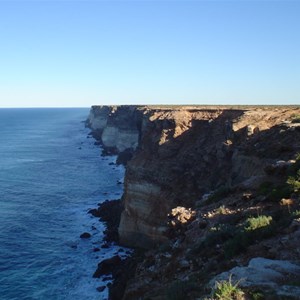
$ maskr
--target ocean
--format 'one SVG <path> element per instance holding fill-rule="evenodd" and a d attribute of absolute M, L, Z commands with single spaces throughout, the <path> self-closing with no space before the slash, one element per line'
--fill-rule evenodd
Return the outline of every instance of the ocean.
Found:
<path fill-rule="evenodd" d="M 84 123 L 90 109 L 0 109 L 0 300 L 53 299 L 70 299 L 75 300 L 92 299 L 107 299 L 107 287 L 101 294 L 95 289 L 108 283 L 91 277 L 102 259 L 112 256 L 120 248 L 116 245 L 98 252 L 92 251 L 96 247 L 100 248 L 103 238 L 104 225 L 97 219 L 88 214 L 88 210 L 107 199 L 119 199 L 122 193 L 122 185 L 116 183 L 124 178 L 124 167 L 109 164 L 115 161 L 115 157 L 100 157 L 101 149 L 94 145 L 94 138 L 88 138 L 89 129 L 85 128 Z M 80 236 L 84 231 L 92 234 L 91 239 L 81 239 Z"/>

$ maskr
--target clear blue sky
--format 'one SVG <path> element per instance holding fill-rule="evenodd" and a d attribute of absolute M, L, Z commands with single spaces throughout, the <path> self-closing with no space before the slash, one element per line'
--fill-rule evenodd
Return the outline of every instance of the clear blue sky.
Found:
<path fill-rule="evenodd" d="M 0 107 L 14 107 L 61 106 L 74 107 L 98 104 L 300 104 L 300 1 L 154 1 L 23 1 L 0 1 Z"/>

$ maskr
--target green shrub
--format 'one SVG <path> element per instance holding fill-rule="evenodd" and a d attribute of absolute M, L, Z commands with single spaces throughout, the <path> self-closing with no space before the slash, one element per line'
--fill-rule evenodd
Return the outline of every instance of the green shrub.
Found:
<path fill-rule="evenodd" d="M 214 245 L 223 243 L 227 240 L 233 236 L 236 230 L 234 226 L 227 224 L 220 224 L 216 227 L 211 228 L 210 232 L 205 239 L 202 244 L 201 247 L 209 247 L 214 246 Z"/>
<path fill-rule="evenodd" d="M 297 211 L 292 212 L 292 217 L 295 218 L 299 218 L 300 216 L 300 210 L 295 210 Z"/>
<path fill-rule="evenodd" d="M 245 223 L 244 226 L 239 229 L 235 232 L 235 235 L 224 244 L 224 254 L 227 259 L 231 258 L 235 255 L 243 251 L 257 240 L 258 240 L 272 236 L 276 232 L 276 228 L 272 223 L 272 216 L 263 216 L 248 218 Z"/>
<path fill-rule="evenodd" d="M 286 182 L 289 187 L 290 188 L 292 193 L 296 193 L 296 194 L 300 195 L 300 154 L 299 152 L 296 156 L 296 161 L 289 169 L 289 176 Z"/>
<path fill-rule="evenodd" d="M 293 176 L 289 176 L 287 182 L 287 183 L 291 189 L 294 193 L 299 193 L 300 191 L 300 170 L 297 170 L 297 173 Z"/>
<path fill-rule="evenodd" d="M 260 185 L 258 189 L 258 194 L 266 196 L 268 200 L 275 201 L 279 201 L 283 198 L 289 198 L 293 192 L 294 193 L 300 194 L 300 153 L 297 153 L 295 159 L 295 163 L 289 166 L 287 171 L 287 175 L 283 176 L 281 184 L 277 184 L 270 182 L 265 182 Z"/>
<path fill-rule="evenodd" d="M 223 205 L 220 206 L 220 207 L 216 209 L 216 212 L 219 214 L 224 214 L 225 215 L 227 211 L 226 212 L 226 207 Z"/>
<path fill-rule="evenodd" d="M 241 300 L 245 299 L 244 296 L 244 292 L 238 287 L 239 283 L 239 281 L 235 283 L 232 282 L 231 275 L 228 280 L 229 281 L 224 281 L 216 282 L 212 294 L 213 299 L 224 300 Z"/>
<path fill-rule="evenodd" d="M 214 227 L 211 228 L 209 233 L 206 236 L 205 240 L 199 241 L 201 242 L 196 242 L 192 247 L 190 252 L 186 255 L 191 258 L 195 255 L 199 254 L 202 251 L 207 251 L 207 249 L 213 247 L 217 244 L 222 244 L 226 241 L 231 239 L 235 234 L 237 230 L 235 226 L 228 224 L 219 224 L 218 226 Z"/>
<path fill-rule="evenodd" d="M 261 292 L 259 291 L 255 291 L 250 293 L 251 300 L 261 300 L 265 299 L 265 295 Z"/>
<path fill-rule="evenodd" d="M 290 165 L 288 169 L 288 175 L 291 176 L 295 176 L 299 170 L 300 168 L 300 153 L 297 153 L 295 156 L 295 163 Z"/>
<path fill-rule="evenodd" d="M 265 227 L 270 225 L 272 221 L 272 217 L 270 216 L 260 215 L 262 216 L 248 218 L 246 222 L 246 225 L 245 230 L 248 231 L 252 231 L 260 228 Z"/>
<path fill-rule="evenodd" d="M 296 114 L 292 116 L 291 124 L 292 123 L 300 123 L 300 115 L 296 115 Z"/>

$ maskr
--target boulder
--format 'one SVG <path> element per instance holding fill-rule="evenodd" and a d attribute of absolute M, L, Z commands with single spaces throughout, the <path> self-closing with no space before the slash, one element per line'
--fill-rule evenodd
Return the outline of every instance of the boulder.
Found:
<path fill-rule="evenodd" d="M 81 234 L 80 237 L 80 238 L 85 239 L 92 237 L 91 236 L 91 234 L 87 232 L 85 232 Z"/>
<path fill-rule="evenodd" d="M 260 131 L 258 127 L 254 125 L 248 125 L 246 128 L 246 132 L 247 136 L 251 136 L 251 135 L 259 133 L 259 131 Z"/>
<path fill-rule="evenodd" d="M 256 288 L 265 288 L 273 290 L 277 295 L 283 295 L 292 294 L 295 298 L 292 299 L 300 299 L 300 288 L 286 285 L 281 285 L 278 283 L 282 283 L 288 278 L 294 277 L 299 278 L 300 274 L 300 264 L 284 260 L 274 260 L 263 258 L 258 257 L 250 260 L 248 266 L 242 267 L 236 267 L 230 270 L 231 271 L 224 272 L 218 275 L 210 281 L 209 285 L 214 286 L 215 282 L 218 281 L 228 280 L 231 277 L 234 282 L 239 282 L 239 287 Z"/>
<path fill-rule="evenodd" d="M 131 160 L 131 159 L 133 155 L 133 151 L 134 153 L 133 149 L 127 149 L 119 153 L 117 159 L 116 163 L 119 165 L 120 164 L 127 165 L 128 161 Z"/>
<path fill-rule="evenodd" d="M 93 275 L 94 278 L 98 278 L 103 275 L 106 275 L 114 273 L 119 267 L 119 264 L 120 266 L 122 259 L 117 255 L 110 258 L 104 260 L 99 263 L 97 269 Z"/>
<path fill-rule="evenodd" d="M 93 215 L 95 217 L 101 217 L 101 213 L 99 209 L 90 209 L 88 212 L 88 213 Z"/>
<path fill-rule="evenodd" d="M 101 292 L 105 290 L 106 286 L 99 286 L 98 288 L 97 286 L 97 291 Z"/>

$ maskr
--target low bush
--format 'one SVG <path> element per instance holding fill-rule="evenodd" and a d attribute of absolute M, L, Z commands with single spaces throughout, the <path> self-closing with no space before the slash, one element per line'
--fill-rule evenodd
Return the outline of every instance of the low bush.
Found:
<path fill-rule="evenodd" d="M 287 182 L 287 183 L 292 191 L 297 194 L 300 193 L 300 170 L 298 170 L 295 176 L 289 176 Z"/>
<path fill-rule="evenodd" d="M 290 166 L 288 174 L 287 185 L 289 186 L 293 193 L 300 194 L 300 153 L 296 154 L 295 163 Z"/>
<path fill-rule="evenodd" d="M 300 115 L 298 114 L 297 116 L 296 114 L 292 116 L 291 124 L 292 123 L 300 123 Z"/>
<path fill-rule="evenodd" d="M 224 300 L 245 300 L 244 293 L 239 287 L 239 281 L 234 283 L 232 282 L 231 275 L 228 280 L 229 281 L 220 281 L 215 283 L 215 286 L 212 292 L 212 297 L 213 299 Z"/>
<path fill-rule="evenodd" d="M 220 206 L 220 207 L 216 209 L 216 212 L 219 214 L 225 215 L 227 211 L 226 212 L 226 207 L 223 205 Z"/>
<path fill-rule="evenodd" d="M 265 295 L 260 291 L 252 291 L 254 292 L 250 292 L 249 295 L 251 300 L 263 300 L 265 299 Z"/>
<path fill-rule="evenodd" d="M 247 219 L 246 224 L 245 230 L 248 231 L 252 231 L 260 228 L 265 227 L 270 225 L 272 221 L 272 217 L 270 216 L 260 215 L 262 216 L 255 217 L 251 217 Z"/>
<path fill-rule="evenodd" d="M 271 216 L 266 216 L 262 215 L 262 216 L 248 218 L 243 226 L 238 229 L 233 237 L 227 241 L 224 245 L 224 254 L 226 258 L 231 258 L 235 255 L 243 251 L 257 240 L 260 240 L 272 236 L 276 231 L 276 226 L 273 225 L 272 220 L 273 220 Z"/>
<path fill-rule="evenodd" d="M 300 210 L 294 210 L 296 211 L 292 212 L 292 217 L 295 218 L 300 218 Z"/>
<path fill-rule="evenodd" d="M 205 240 L 203 242 L 201 246 L 204 247 L 209 247 L 213 246 L 217 244 L 221 244 L 223 243 L 230 238 L 235 234 L 236 230 L 235 226 L 230 225 L 226 224 L 220 224 L 216 227 L 211 228 L 210 232 L 207 236 Z"/>

